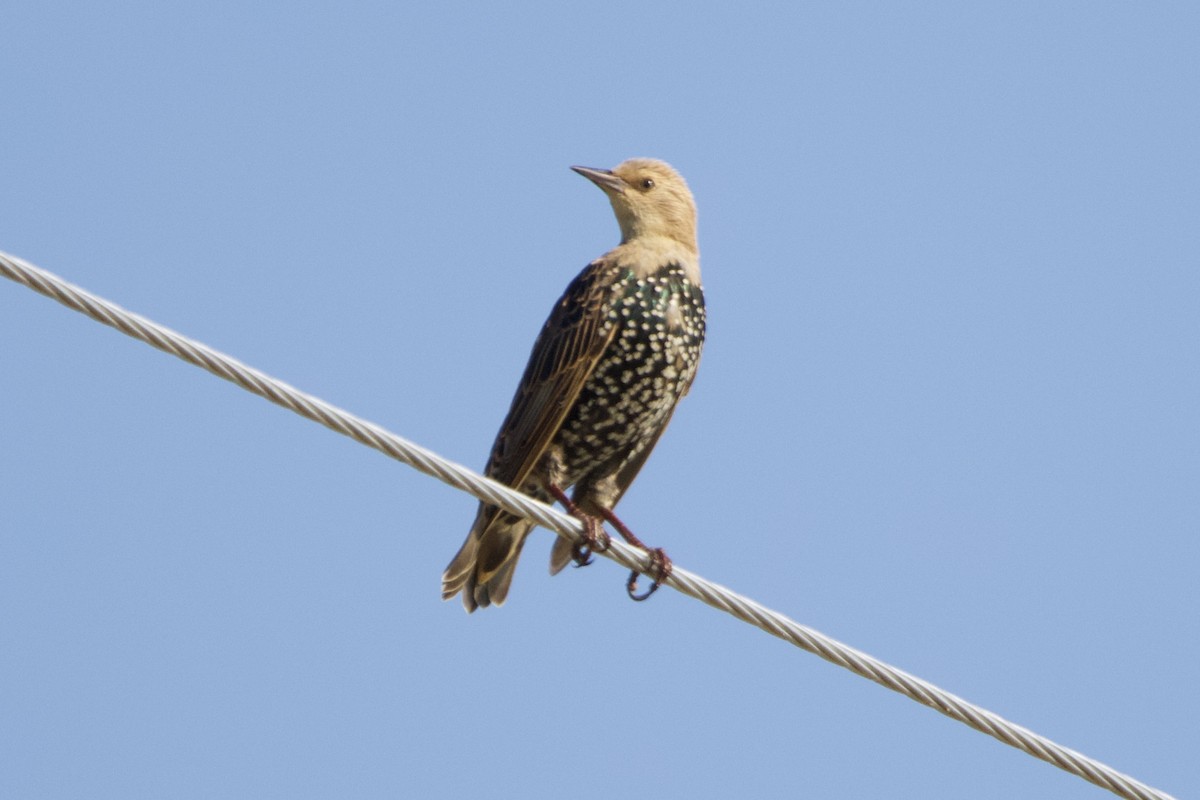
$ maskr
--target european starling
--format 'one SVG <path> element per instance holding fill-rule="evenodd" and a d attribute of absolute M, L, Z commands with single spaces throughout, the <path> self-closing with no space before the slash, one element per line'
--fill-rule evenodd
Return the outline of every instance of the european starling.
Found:
<path fill-rule="evenodd" d="M 683 178 L 665 162 L 632 158 L 611 170 L 571 167 L 603 190 L 611 202 L 623 235 L 619 246 L 588 265 L 565 290 L 539 335 L 507 416 L 497 435 L 485 474 L 547 503 L 556 498 L 599 531 L 598 515 L 618 523 L 611 511 L 637 475 L 695 376 L 705 334 L 705 309 L 700 277 L 694 200 Z M 505 601 L 521 549 L 535 523 L 482 502 L 466 541 L 443 573 L 443 599 L 461 592 L 467 612 Z M 552 575 L 581 553 L 560 537 L 551 552 Z M 570 501 L 562 491 L 574 486 Z"/>

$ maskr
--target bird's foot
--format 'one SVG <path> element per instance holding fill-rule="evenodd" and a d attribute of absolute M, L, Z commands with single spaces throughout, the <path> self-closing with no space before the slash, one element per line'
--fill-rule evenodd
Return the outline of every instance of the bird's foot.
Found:
<path fill-rule="evenodd" d="M 649 574 L 653 581 L 650 587 L 641 595 L 637 591 L 638 570 L 632 570 L 626 585 L 628 595 L 631 599 L 639 602 L 648 599 L 670 575 L 672 570 L 672 562 L 662 548 L 648 548 L 615 514 L 611 509 L 601 509 L 601 514 L 620 534 L 629 544 L 650 554 L 651 558 Z"/>
<path fill-rule="evenodd" d="M 596 517 L 581 513 L 575 516 L 584 523 L 583 539 L 572 546 L 572 557 L 576 567 L 588 566 L 592 562 L 592 552 L 602 552 L 608 549 L 610 540 L 608 535 L 603 529 L 601 521 Z"/>
<path fill-rule="evenodd" d="M 603 529 L 601 520 L 594 516 L 584 512 L 558 487 L 552 484 L 548 487 L 550 492 L 559 503 L 566 509 L 567 513 L 583 522 L 584 529 L 581 540 L 574 543 L 570 554 L 577 568 L 592 564 L 592 553 L 607 551 L 609 544 L 609 536 Z"/>
<path fill-rule="evenodd" d="M 644 593 L 638 594 L 637 589 L 637 581 L 640 573 L 636 570 L 631 571 L 626 587 L 629 597 L 635 601 L 644 601 L 656 592 L 659 587 L 671 574 L 673 566 L 670 559 L 662 548 L 656 548 L 649 551 L 651 557 L 650 572 L 652 583 Z"/>

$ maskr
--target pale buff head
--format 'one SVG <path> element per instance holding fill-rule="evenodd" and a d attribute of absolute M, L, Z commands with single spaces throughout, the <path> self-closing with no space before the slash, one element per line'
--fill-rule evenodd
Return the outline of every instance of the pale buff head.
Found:
<path fill-rule="evenodd" d="M 684 245 L 692 252 L 696 252 L 696 211 L 692 195 L 685 181 L 670 165 L 656 159 L 635 158 L 623 162 L 612 170 L 605 170 L 575 166 L 571 168 L 592 181 L 603 190 L 610 200 L 621 229 L 623 243 L 645 237 L 663 237 Z"/>

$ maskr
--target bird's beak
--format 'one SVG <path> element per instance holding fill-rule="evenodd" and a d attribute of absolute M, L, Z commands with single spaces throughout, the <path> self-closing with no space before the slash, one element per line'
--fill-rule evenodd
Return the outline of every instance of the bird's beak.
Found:
<path fill-rule="evenodd" d="M 625 194 L 625 182 L 610 170 L 605 170 L 579 166 L 571 166 L 572 170 L 589 179 L 604 191 Z"/>

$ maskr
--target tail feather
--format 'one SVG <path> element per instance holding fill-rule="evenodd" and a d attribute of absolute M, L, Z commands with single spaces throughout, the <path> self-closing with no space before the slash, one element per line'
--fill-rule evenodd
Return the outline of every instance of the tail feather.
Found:
<path fill-rule="evenodd" d="M 550 561 L 549 570 L 551 575 L 555 575 L 568 565 L 573 560 L 573 544 L 568 540 L 560 536 L 556 536 L 550 556 Z"/>
<path fill-rule="evenodd" d="M 481 507 L 471 531 L 463 545 L 445 570 L 442 581 L 442 599 L 448 599 L 461 592 L 463 605 L 469 613 L 480 607 L 502 604 L 507 597 L 516 564 L 524 543 L 535 523 L 498 511 L 493 507 Z"/>
<path fill-rule="evenodd" d="M 444 571 L 442 578 L 442 598 L 446 601 L 462 591 L 473 575 L 475 561 L 479 540 L 476 530 L 472 530 L 458 552 Z"/>
<path fill-rule="evenodd" d="M 512 580 L 521 549 L 526 538 L 523 534 L 518 541 L 515 551 L 501 566 L 491 578 L 480 587 L 477 583 L 476 588 L 475 600 L 479 606 L 502 605 L 506 599 Z M 478 591 L 482 587 L 482 592 Z"/>

